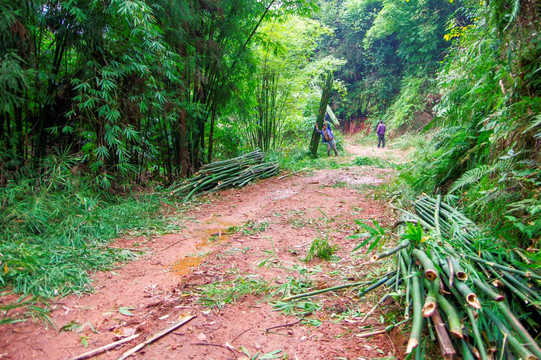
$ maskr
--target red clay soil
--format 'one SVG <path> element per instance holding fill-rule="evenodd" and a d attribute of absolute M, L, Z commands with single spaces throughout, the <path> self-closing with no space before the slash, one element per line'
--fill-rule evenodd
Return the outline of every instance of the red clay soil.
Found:
<path fill-rule="evenodd" d="M 330 292 L 293 302 L 298 315 L 283 313 L 278 309 L 287 284 L 305 284 L 304 292 L 336 285 L 373 279 L 387 270 L 380 265 L 367 265 L 364 251 L 350 254 L 359 241 L 347 239 L 357 228 L 354 219 L 368 221 L 373 219 L 384 225 L 393 224 L 394 214 L 382 203 L 374 199 L 374 186 L 390 179 L 393 175 L 392 170 L 350 165 L 337 170 L 322 170 L 266 179 L 241 189 L 233 189 L 201 198 L 201 204 L 182 214 L 183 232 L 158 237 L 151 240 L 128 238 L 118 240 L 111 245 L 122 248 L 143 247 L 146 251 L 139 259 L 113 271 L 97 273 L 93 277 L 94 294 L 53 299 L 51 317 L 57 329 L 46 328 L 42 322 L 29 321 L 0 327 L 0 359 L 68 359 L 134 334 L 141 334 L 138 338 L 100 355 L 94 359 L 117 359 L 125 352 L 184 316 L 195 315 L 194 319 L 133 355 L 129 359 L 252 359 L 259 353 L 259 358 L 296 359 L 403 359 L 404 336 L 398 329 L 373 337 L 359 337 L 361 333 L 385 328 L 378 311 L 363 322 L 361 320 L 380 298 L 373 293 L 359 299 L 356 295 L 359 289 Z M 355 156 L 380 156 L 395 161 L 403 160 L 404 152 L 397 150 L 349 145 L 349 155 L 337 158 L 342 163 L 350 163 Z M 304 261 L 315 238 L 325 239 L 338 247 L 331 261 L 318 260 Z M 252 290 L 227 304 L 220 303 L 219 297 L 207 291 L 213 287 L 224 289 L 248 288 Z M 69 331 L 59 331 L 64 325 L 78 325 Z"/>

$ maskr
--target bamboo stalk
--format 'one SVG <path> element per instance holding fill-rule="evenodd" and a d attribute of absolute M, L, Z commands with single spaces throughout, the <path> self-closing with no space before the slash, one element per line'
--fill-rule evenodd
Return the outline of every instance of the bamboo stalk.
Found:
<path fill-rule="evenodd" d="M 506 280 L 513 284 L 516 287 L 520 289 L 526 294 L 534 299 L 539 300 L 541 300 L 541 296 L 535 291 L 534 291 L 529 287 L 527 286 L 522 282 L 517 279 L 512 275 L 502 270 L 502 274 Z"/>
<path fill-rule="evenodd" d="M 413 315 L 412 328 L 408 342 L 406 352 L 406 354 L 410 354 L 413 350 L 419 346 L 420 342 L 420 338 L 422 331 L 423 325 L 422 306 L 421 302 L 420 283 L 418 277 L 415 276 L 411 278 L 411 286 L 410 290 L 413 301 Z"/>
<path fill-rule="evenodd" d="M 461 347 L 461 354 L 463 358 L 463 360 L 471 360 L 480 359 L 480 356 L 476 357 L 475 358 L 470 349 L 470 348 L 466 342 L 467 341 L 462 340 L 460 343 Z"/>
<path fill-rule="evenodd" d="M 472 281 L 477 288 L 479 289 L 492 300 L 499 302 L 504 300 L 505 298 L 504 296 L 491 289 L 491 288 L 480 280 L 476 278 L 472 278 Z"/>
<path fill-rule="evenodd" d="M 115 348 L 136 338 L 140 336 L 140 334 L 136 334 L 118 341 L 114 342 L 93 350 L 87 352 L 77 356 L 70 359 L 68 360 L 82 360 L 90 358 L 98 355 L 102 353 Z"/>
<path fill-rule="evenodd" d="M 443 295 L 437 294 L 438 308 L 442 310 L 446 314 L 450 333 L 456 338 L 462 339 L 464 337 L 461 323 L 460 318 L 456 309 Z"/>
<path fill-rule="evenodd" d="M 454 269 L 453 264 L 450 257 L 447 257 L 448 274 L 449 278 L 449 287 L 452 288 L 453 286 L 454 278 L 455 272 L 454 274 Z"/>
<path fill-rule="evenodd" d="M 405 288 L 406 299 L 405 301 L 406 305 L 404 313 L 404 317 L 405 319 L 409 319 L 410 299 L 410 288 L 411 280 L 409 276 L 408 277 L 409 269 L 406 265 L 406 263 L 405 259 L 409 259 L 408 264 L 411 260 L 406 252 L 407 251 L 403 250 L 400 252 L 401 256 L 400 258 L 401 264 L 400 268 L 402 273 L 402 277 L 406 280 L 406 290 Z"/>
<path fill-rule="evenodd" d="M 451 262 L 457 279 L 461 281 L 467 281 L 468 279 L 468 275 L 464 270 L 460 264 L 460 263 L 456 258 L 450 257 Z"/>
<path fill-rule="evenodd" d="M 370 286 L 366 289 L 362 291 L 358 294 L 359 298 L 360 298 L 365 295 L 369 292 L 380 286 L 386 282 L 387 281 L 393 276 L 394 276 L 394 272 L 391 272 L 393 273 L 387 275 L 387 276 Z"/>
<path fill-rule="evenodd" d="M 515 295 L 522 300 L 523 300 L 525 304 L 530 304 L 536 308 L 539 311 L 540 308 L 538 304 L 532 303 L 532 299 L 527 295 L 525 294 L 519 289 L 509 282 L 501 275 L 493 269 L 489 269 L 489 270 L 497 279 L 499 281 Z"/>
<path fill-rule="evenodd" d="M 441 238 L 440 219 L 439 216 L 441 199 L 441 195 L 439 194 L 438 193 L 434 212 L 434 216 L 435 228 L 436 234 L 438 238 Z"/>
<path fill-rule="evenodd" d="M 427 279 L 431 281 L 433 281 L 437 279 L 438 278 L 438 274 L 435 267 L 433 263 L 429 258 L 423 251 L 418 249 L 414 249 L 411 254 L 418 259 L 424 269 L 424 274 Z"/>
<path fill-rule="evenodd" d="M 452 360 L 456 353 L 451 340 L 447 331 L 444 323 L 438 311 L 436 309 L 431 316 L 436 332 L 441 351 L 444 359 Z"/>
<path fill-rule="evenodd" d="M 466 306 L 465 299 L 461 295 L 459 291 L 455 288 L 450 288 L 450 290 L 453 295 L 465 310 L 469 318 L 471 327 L 473 331 L 473 337 L 478 348 L 479 356 L 481 360 L 488 360 L 488 355 L 481 336 L 481 333 L 477 324 L 477 320 L 473 310 L 471 306 Z"/>
<path fill-rule="evenodd" d="M 463 295 L 466 300 L 467 303 L 472 307 L 476 309 L 480 309 L 481 305 L 476 294 L 471 290 L 471 288 L 463 282 L 459 281 L 455 283 L 455 288 Z"/>

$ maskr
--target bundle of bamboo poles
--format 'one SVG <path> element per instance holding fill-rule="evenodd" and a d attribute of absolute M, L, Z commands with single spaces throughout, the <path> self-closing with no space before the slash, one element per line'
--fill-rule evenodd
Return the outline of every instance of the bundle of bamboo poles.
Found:
<path fill-rule="evenodd" d="M 396 247 L 372 256 L 373 262 L 397 253 L 397 271 L 392 279 L 395 286 L 402 284 L 406 286 L 406 310 L 405 317 L 409 319 L 409 308 L 413 308 L 412 327 L 406 353 L 420 352 L 421 337 L 426 325 L 433 340 L 437 337 L 444 359 L 452 359 L 457 355 L 464 359 L 525 359 L 530 360 L 541 359 L 541 349 L 539 345 L 541 337 L 541 275 L 538 269 L 540 264 L 533 263 L 526 251 L 514 248 L 485 234 L 479 227 L 456 209 L 442 202 L 440 197 L 434 198 L 424 196 L 415 202 L 415 213 L 403 210 L 405 223 L 411 224 L 402 236 L 404 240 Z"/>
<path fill-rule="evenodd" d="M 272 176 L 279 172 L 279 166 L 273 162 L 263 163 L 265 155 L 260 149 L 254 151 L 238 157 L 226 160 L 214 162 L 203 166 L 195 176 L 171 187 L 170 194 L 174 196 L 184 196 L 183 202 L 187 202 L 197 193 L 212 192 L 231 187 L 243 187 L 251 181 Z"/>

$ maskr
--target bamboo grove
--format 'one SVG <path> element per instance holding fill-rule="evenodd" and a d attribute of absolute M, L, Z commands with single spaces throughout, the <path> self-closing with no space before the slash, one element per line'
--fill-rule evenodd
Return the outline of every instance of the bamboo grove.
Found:
<path fill-rule="evenodd" d="M 0 5 L 0 61 L 0 88 L 2 92 L 0 114 L 1 182 L 36 174 L 43 170 L 43 160 L 48 156 L 66 150 L 81 160 L 83 173 L 93 175 L 96 183 L 103 186 L 137 180 L 145 173 L 151 173 L 168 182 L 179 176 L 185 177 L 195 171 L 205 162 L 213 160 L 216 128 L 238 86 L 256 67 L 253 51 L 257 31 L 263 22 L 289 14 L 302 14 L 313 10 L 314 3 L 303 1 L 180 1 L 94 1 L 13 1 L 1 0 Z M 265 104 L 267 93 L 261 93 L 260 104 Z M 261 111 L 260 105 L 253 104 L 252 112 Z"/>

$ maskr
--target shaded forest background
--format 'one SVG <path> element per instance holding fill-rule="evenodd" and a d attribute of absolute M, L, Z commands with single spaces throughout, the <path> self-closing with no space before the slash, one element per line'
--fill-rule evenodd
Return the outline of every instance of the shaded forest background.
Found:
<path fill-rule="evenodd" d="M 332 73 L 335 80 L 330 106 L 341 120 L 341 130 L 369 130 L 380 120 L 385 120 L 392 133 L 412 139 L 419 151 L 414 160 L 402 173 L 400 181 L 387 191 L 412 197 L 420 193 L 440 193 L 513 245 L 537 248 L 541 231 L 540 166 L 541 118 L 541 68 L 540 5 L 538 1 L 408 0 L 283 0 L 202 0 L 186 1 L 146 0 L 14 1 L 0 0 L 0 178 L 2 242 L 5 270 L 0 279 L 5 285 L 27 270 L 7 271 L 18 263 L 28 264 L 20 249 L 54 243 L 79 248 L 118 234 L 122 227 L 91 235 L 84 222 L 103 218 L 97 209 L 120 202 L 119 193 L 129 194 L 134 185 L 165 187 L 196 172 L 203 164 L 260 148 L 285 166 L 307 156 L 307 147 L 317 114 L 325 77 Z M 18 283 L 14 286 L 23 291 L 41 291 L 38 284 Z M 54 236 L 41 237 L 52 226 Z M 82 218 L 75 226 L 65 220 Z"/>

